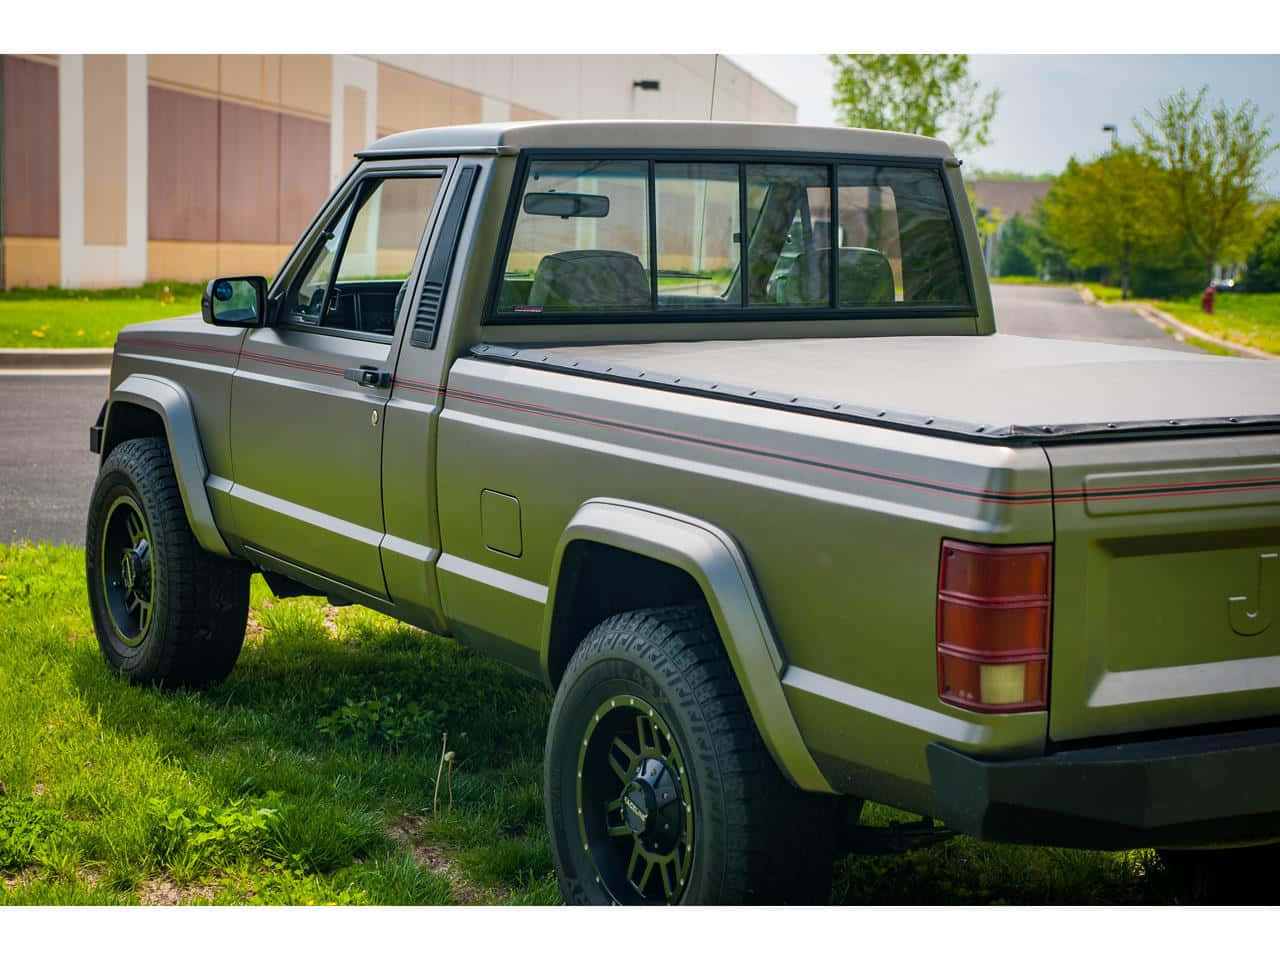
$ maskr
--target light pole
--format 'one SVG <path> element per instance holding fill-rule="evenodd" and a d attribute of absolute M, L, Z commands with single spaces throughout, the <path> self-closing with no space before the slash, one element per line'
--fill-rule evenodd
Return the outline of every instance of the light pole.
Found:
<path fill-rule="evenodd" d="M 1111 148 L 1114 150 L 1118 143 L 1118 127 L 1114 124 L 1106 124 L 1101 127 L 1103 133 L 1109 133 L 1111 138 Z"/>

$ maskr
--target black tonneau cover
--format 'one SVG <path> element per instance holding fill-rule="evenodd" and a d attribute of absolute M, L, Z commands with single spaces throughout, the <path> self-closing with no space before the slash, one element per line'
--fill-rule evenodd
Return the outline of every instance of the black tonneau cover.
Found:
<path fill-rule="evenodd" d="M 638 343 L 523 347 L 483 344 L 471 348 L 476 357 L 766 405 L 801 410 L 813 414 L 971 440 L 1006 443 L 1079 441 L 1117 435 L 1240 432 L 1280 428 L 1280 363 L 1078 341 L 1064 341 L 996 334 L 984 336 L 938 336 Z"/>

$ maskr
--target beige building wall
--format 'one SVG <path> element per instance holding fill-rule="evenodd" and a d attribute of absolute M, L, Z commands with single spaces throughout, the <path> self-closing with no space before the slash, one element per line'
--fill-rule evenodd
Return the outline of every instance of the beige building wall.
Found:
<path fill-rule="evenodd" d="M 13 125 L 45 118 L 54 135 L 40 134 L 54 162 L 22 161 L 23 185 L 5 183 L 5 196 L 21 214 L 3 236 L 4 286 L 124 287 L 148 280 L 202 281 L 220 273 L 274 274 L 326 191 L 349 171 L 355 153 L 383 134 L 429 126 L 547 119 L 628 118 L 702 119 L 795 122 L 796 107 L 727 58 L 710 55 L 400 55 L 160 55 L 6 55 L 5 60 L 43 64 L 47 104 L 5 114 L 6 151 L 25 133 Z M 150 143 L 149 106 L 154 100 L 162 127 L 185 124 L 180 144 Z M 48 182 L 35 202 L 28 181 L 45 169 Z M 635 80 L 659 80 L 659 91 L 640 91 Z"/>

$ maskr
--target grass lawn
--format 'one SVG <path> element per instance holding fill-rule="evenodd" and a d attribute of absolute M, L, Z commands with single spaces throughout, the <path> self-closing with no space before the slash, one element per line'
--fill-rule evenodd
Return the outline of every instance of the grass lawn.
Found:
<path fill-rule="evenodd" d="M 202 288 L 196 285 L 172 282 L 147 284 L 141 287 L 111 290 L 24 289 L 0 292 L 0 349 L 23 348 L 111 347 L 114 343 L 120 328 L 129 324 L 199 312 Z"/>
<path fill-rule="evenodd" d="M 539 772 L 549 696 L 539 685 L 479 654 L 358 608 L 335 609 L 310 598 L 276 601 L 255 576 L 251 627 L 239 664 L 226 684 L 201 694 L 130 687 L 109 673 L 100 656 L 86 609 L 81 550 L 30 544 L 0 548 L 0 904 L 167 903 L 375 904 L 559 903 L 544 823 Z M 851 904 L 936 903 L 1169 903 L 1175 896 L 1162 866 L 1150 852 L 1100 853 L 1014 847 L 961 839 L 905 854 L 846 858 L 838 867 L 833 901 Z M 436 774 L 445 732 L 455 756 L 451 809 L 447 776 L 433 814 Z M 901 815 L 873 805 L 864 816 L 871 823 Z"/>
<path fill-rule="evenodd" d="M 1280 293 L 1231 293 L 1217 294 L 1214 315 L 1202 313 L 1199 296 L 1170 301 L 1155 301 L 1156 306 L 1182 321 L 1227 341 L 1280 354 Z"/>

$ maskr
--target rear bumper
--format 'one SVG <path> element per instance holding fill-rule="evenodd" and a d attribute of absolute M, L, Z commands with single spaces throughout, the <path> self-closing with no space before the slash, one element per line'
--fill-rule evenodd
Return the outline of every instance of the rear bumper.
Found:
<path fill-rule="evenodd" d="M 969 756 L 937 742 L 926 747 L 934 798 L 934 813 L 955 830 L 988 840 L 1099 849 L 1124 849 L 1149 846 L 1206 846 L 1280 841 L 1280 727 L 1248 731 L 1063 751 L 1042 757 L 1012 760 L 985 760 Z"/>

